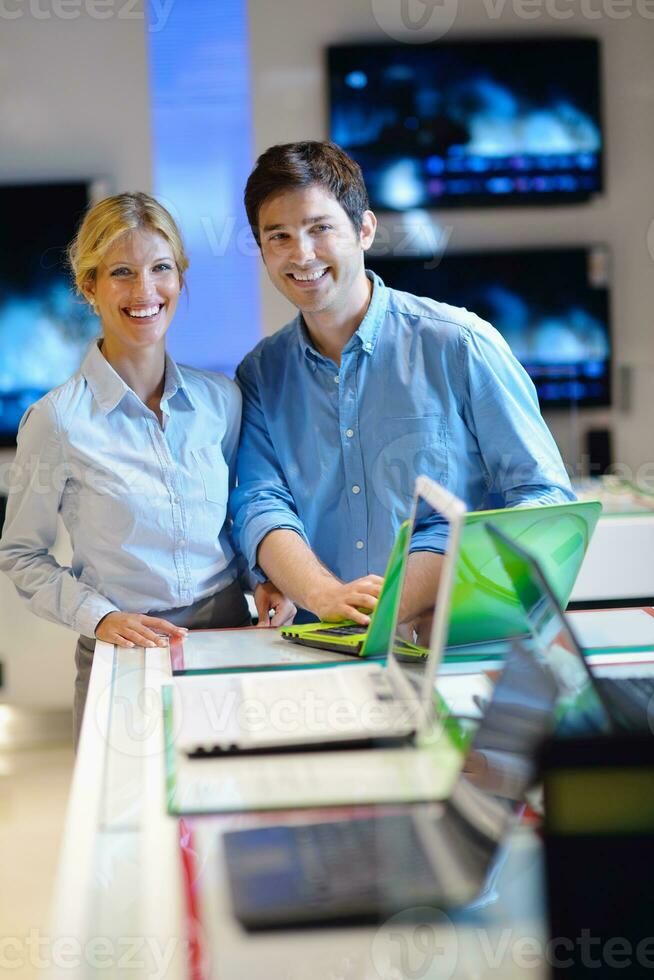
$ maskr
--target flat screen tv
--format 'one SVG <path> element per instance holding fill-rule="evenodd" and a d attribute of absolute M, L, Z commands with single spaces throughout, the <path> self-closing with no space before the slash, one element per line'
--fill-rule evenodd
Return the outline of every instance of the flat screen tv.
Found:
<path fill-rule="evenodd" d="M 561 204 L 585 201 L 603 189 L 599 42 L 590 38 L 546 39 L 435 42 L 431 44 L 364 44 L 335 46 L 328 49 L 330 137 L 361 164 L 373 208 L 396 210 L 508 204 Z"/>
<path fill-rule="evenodd" d="M 73 291 L 71 277 L 65 265 L 65 251 L 73 237 L 89 199 L 89 183 L 67 182 L 26 185 L 0 185 L 0 251 L 2 258 L 0 269 L 0 445 L 13 446 L 19 421 L 26 409 L 46 392 L 64 381 L 78 368 L 89 342 L 99 331 L 98 321 Z"/>
<path fill-rule="evenodd" d="M 542 408 L 609 406 L 611 402 L 611 344 L 609 290 L 609 255 L 605 245 L 586 248 L 562 248 L 462 253 L 446 253 L 436 265 L 433 258 L 367 256 L 366 264 L 377 272 L 389 286 L 471 310 L 497 328 L 534 382 Z"/>

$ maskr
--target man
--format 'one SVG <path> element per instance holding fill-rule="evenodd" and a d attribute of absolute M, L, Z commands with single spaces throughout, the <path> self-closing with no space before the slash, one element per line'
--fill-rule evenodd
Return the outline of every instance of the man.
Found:
<path fill-rule="evenodd" d="M 238 461 L 238 484 L 232 502 L 237 538 L 254 574 L 270 579 L 299 606 L 328 621 L 345 617 L 366 625 L 379 593 L 384 568 L 400 523 L 408 516 L 415 477 L 423 473 L 439 481 L 477 510 L 499 497 L 499 506 L 564 502 L 574 498 L 558 450 L 540 415 L 534 386 L 497 331 L 470 312 L 390 289 L 364 267 L 364 255 L 373 243 L 376 226 L 359 166 L 333 143 L 304 142 L 271 147 L 259 158 L 245 189 L 246 212 L 272 284 L 299 309 L 298 317 L 282 330 L 262 341 L 243 361 L 236 374 L 244 396 L 243 426 Z M 424 549 L 411 554 L 407 573 L 418 585 L 441 561 L 428 541 Z"/>

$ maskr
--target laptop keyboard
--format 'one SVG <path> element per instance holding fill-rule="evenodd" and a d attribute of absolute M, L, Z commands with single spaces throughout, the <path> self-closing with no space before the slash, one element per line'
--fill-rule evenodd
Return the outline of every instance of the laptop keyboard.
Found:
<path fill-rule="evenodd" d="M 366 628 L 358 624 L 352 624 L 339 627 L 335 626 L 328 629 L 316 629 L 311 633 L 317 635 L 336 636 L 351 636 L 364 634 L 366 632 Z"/>
<path fill-rule="evenodd" d="M 638 729 L 654 729 L 654 676 L 617 678 L 613 677 L 597 677 L 597 683 L 601 691 L 624 718 L 630 727 Z"/>
<path fill-rule="evenodd" d="M 419 892 L 436 888 L 435 878 L 410 815 L 333 822 L 295 827 L 294 833 L 306 900 L 311 903 L 337 899 L 341 894 L 351 899 L 357 896 L 376 894 L 382 896 L 408 890 Z"/>

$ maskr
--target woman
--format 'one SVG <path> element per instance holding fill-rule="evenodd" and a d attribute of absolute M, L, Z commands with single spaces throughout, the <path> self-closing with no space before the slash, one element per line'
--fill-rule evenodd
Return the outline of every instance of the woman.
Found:
<path fill-rule="evenodd" d="M 0 568 L 10 576 L 34 613 L 79 631 L 74 711 L 75 743 L 78 737 L 96 638 L 125 647 L 162 646 L 191 627 L 219 628 L 249 625 L 250 618 L 225 517 L 240 428 L 241 399 L 238 387 L 222 375 L 178 366 L 165 351 L 165 336 L 174 316 L 188 263 L 180 234 L 170 214 L 153 198 L 139 192 L 107 198 L 88 210 L 69 253 L 77 289 L 101 319 L 102 337 L 92 344 L 78 372 L 31 407 L 21 422 L 3 535 L 0 541 Z M 275 623 L 289 621 L 295 609 L 269 582 L 254 591 L 260 618 L 267 625 L 269 610 L 275 609 Z M 59 511 L 70 536 L 73 550 L 72 568 L 61 567 L 49 553 L 54 543 Z"/>

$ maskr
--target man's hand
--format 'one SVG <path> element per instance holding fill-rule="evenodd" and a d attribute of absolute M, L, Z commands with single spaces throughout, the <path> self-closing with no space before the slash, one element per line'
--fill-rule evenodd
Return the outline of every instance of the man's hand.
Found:
<path fill-rule="evenodd" d="M 165 647 L 168 641 L 158 633 L 165 633 L 168 637 L 177 638 L 183 637 L 188 633 L 187 629 L 175 625 L 164 619 L 141 614 L 116 612 L 112 612 L 102 618 L 96 628 L 95 633 L 96 638 L 102 641 L 115 644 L 121 647 L 131 647 L 140 646 L 150 648 L 158 646 Z"/>
<path fill-rule="evenodd" d="M 347 619 L 364 626 L 370 625 L 370 617 L 364 610 L 374 610 L 384 581 L 381 576 L 371 574 L 347 583 L 343 583 L 330 577 L 325 576 L 315 594 L 315 599 L 311 596 L 308 608 L 318 616 L 322 621 L 331 622 Z"/>
<path fill-rule="evenodd" d="M 255 586 L 254 597 L 259 619 L 258 627 L 278 627 L 292 623 L 297 611 L 296 606 L 274 586 L 272 582 L 268 581 Z M 271 609 L 274 613 L 273 618 L 268 617 Z"/>

